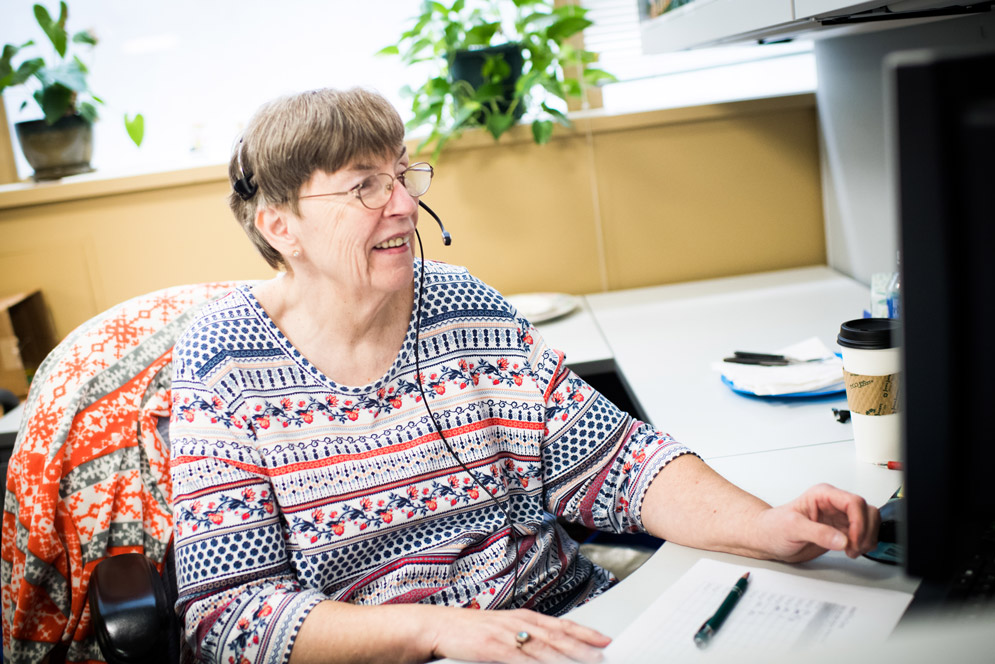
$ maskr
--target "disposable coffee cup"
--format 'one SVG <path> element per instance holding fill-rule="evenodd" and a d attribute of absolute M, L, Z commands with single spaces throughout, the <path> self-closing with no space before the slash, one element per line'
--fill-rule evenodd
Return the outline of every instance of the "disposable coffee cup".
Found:
<path fill-rule="evenodd" d="M 901 363 L 900 350 L 901 327 L 898 320 L 883 318 L 866 318 L 845 322 L 841 326 L 837 341 L 841 349 L 848 406 L 850 410 L 857 458 L 862 461 L 878 464 L 901 460 L 900 396 L 899 392 Z"/>

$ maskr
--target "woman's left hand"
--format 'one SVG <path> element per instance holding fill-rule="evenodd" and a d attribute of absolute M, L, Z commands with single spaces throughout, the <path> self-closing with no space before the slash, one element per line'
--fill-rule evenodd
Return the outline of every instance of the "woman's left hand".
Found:
<path fill-rule="evenodd" d="M 829 550 L 843 550 L 852 559 L 876 547 L 880 519 L 879 510 L 860 497 L 827 484 L 821 484 L 812 487 L 792 502 L 766 510 L 757 515 L 757 526 L 771 557 L 788 562 L 803 562 L 814 558 Z"/>

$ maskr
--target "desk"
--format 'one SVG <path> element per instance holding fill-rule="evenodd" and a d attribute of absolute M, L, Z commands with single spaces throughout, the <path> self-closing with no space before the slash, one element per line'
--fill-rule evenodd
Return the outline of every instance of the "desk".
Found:
<path fill-rule="evenodd" d="M 884 504 L 901 484 L 901 473 L 856 461 L 851 425 L 835 422 L 830 408 L 845 407 L 845 396 L 807 400 L 748 398 L 731 392 L 710 365 L 734 350 L 772 351 L 816 335 L 832 350 L 841 321 L 860 317 L 870 298 L 866 287 L 827 268 L 815 267 L 594 295 L 585 299 L 617 366 L 652 421 L 698 452 L 713 468 L 734 483 L 774 505 L 787 502 L 812 485 L 824 481 L 864 496 L 871 504 Z M 658 596 L 702 557 L 744 562 L 734 555 L 705 552 L 667 542 L 643 566 L 609 592 L 570 613 L 570 618 L 616 637 Z M 913 592 L 918 582 L 905 576 L 901 569 L 833 552 L 801 565 L 749 560 L 750 565 L 833 581 Z M 560 346 L 570 355 L 570 337 L 564 333 Z"/>
<path fill-rule="evenodd" d="M 723 385 L 710 365 L 737 350 L 773 351 L 816 335 L 832 350 L 841 322 L 860 316 L 869 303 L 869 291 L 862 285 L 824 266 L 745 276 L 592 295 L 586 299 L 623 375 L 652 422 L 698 452 L 706 460 L 732 455 L 849 440 L 853 438 L 851 425 L 841 425 L 832 417 L 831 406 L 845 407 L 845 397 L 816 400 L 779 400 L 751 399 L 736 394 Z"/>

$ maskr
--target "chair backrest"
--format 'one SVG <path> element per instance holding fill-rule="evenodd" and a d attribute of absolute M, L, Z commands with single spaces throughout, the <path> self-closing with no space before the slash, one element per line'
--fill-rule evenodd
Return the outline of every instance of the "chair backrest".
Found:
<path fill-rule="evenodd" d="M 93 638 L 87 607 L 87 587 L 92 569 L 105 557 L 127 552 L 144 553 L 160 567 L 172 537 L 168 444 L 156 426 L 161 418 L 169 418 L 172 349 L 176 339 L 202 305 L 234 288 L 234 283 L 213 283 L 170 288 L 134 298 L 95 317 L 72 332 L 45 360 L 32 381 L 6 480 L 0 576 L 5 661 L 102 661 L 101 653 Z"/>

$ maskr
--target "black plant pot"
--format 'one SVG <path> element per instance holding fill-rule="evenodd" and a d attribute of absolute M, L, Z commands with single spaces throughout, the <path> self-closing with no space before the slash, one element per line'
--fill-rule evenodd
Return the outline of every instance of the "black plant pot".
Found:
<path fill-rule="evenodd" d="M 15 124 L 17 136 L 26 159 L 34 169 L 33 180 L 49 180 L 93 171 L 90 162 L 92 154 L 92 124 L 80 115 L 64 116 L 51 126 L 43 120 L 20 122 Z"/>
<path fill-rule="evenodd" d="M 510 68 L 510 75 L 502 82 L 503 94 L 503 99 L 497 102 L 498 109 L 503 113 L 509 108 L 514 97 L 515 86 L 521 75 L 524 62 L 522 52 L 522 45 L 518 42 L 471 50 L 461 50 L 454 53 L 450 71 L 450 78 L 452 82 L 464 80 L 476 90 L 484 84 L 482 70 L 488 56 L 501 55 Z M 525 111 L 524 104 L 519 103 L 513 114 L 515 121 L 519 120 Z M 478 116 L 478 122 L 483 120 Z"/>

